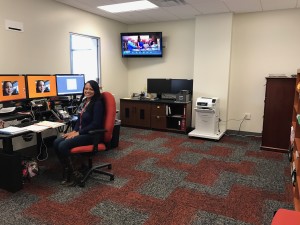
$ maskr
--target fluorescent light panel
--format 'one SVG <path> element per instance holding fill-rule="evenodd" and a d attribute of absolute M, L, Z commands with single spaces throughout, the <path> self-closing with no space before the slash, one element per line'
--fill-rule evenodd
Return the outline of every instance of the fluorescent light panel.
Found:
<path fill-rule="evenodd" d="M 158 6 L 146 0 L 141 0 L 143 1 L 137 1 L 124 3 L 116 4 L 102 6 L 96 7 L 102 10 L 107 11 L 111 13 L 116 13 L 134 11 L 145 10 L 155 8 L 159 7 Z"/>

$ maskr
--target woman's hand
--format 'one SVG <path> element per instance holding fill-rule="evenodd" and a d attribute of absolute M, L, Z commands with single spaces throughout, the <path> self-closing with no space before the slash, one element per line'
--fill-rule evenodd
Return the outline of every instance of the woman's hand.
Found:
<path fill-rule="evenodd" d="M 66 139 L 70 139 L 75 137 L 79 135 L 79 132 L 75 131 L 73 131 L 62 135 L 62 137 Z"/>

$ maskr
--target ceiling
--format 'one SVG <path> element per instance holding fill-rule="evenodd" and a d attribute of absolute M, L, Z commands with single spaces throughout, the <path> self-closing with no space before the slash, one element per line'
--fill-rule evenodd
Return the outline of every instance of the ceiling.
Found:
<path fill-rule="evenodd" d="M 259 12 L 275 10 L 287 9 L 300 8 L 300 0 L 148 0 L 159 6 L 159 8 L 148 10 L 138 11 L 134 11 L 123 13 L 112 14 L 99 9 L 96 7 L 116 3 L 123 3 L 138 0 L 55 0 L 57 1 L 91 13 L 127 24 L 149 23 L 154 22 L 174 21 L 178 20 L 193 19 L 197 16 L 209 14 L 228 13 L 236 13 Z"/>

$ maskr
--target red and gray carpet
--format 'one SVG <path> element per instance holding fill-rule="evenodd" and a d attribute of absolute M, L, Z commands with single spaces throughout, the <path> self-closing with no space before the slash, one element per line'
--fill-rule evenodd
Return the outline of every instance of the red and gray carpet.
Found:
<path fill-rule="evenodd" d="M 112 162 L 115 181 L 110 181 L 105 177 L 94 175 L 89 179 L 84 188 L 76 187 L 64 187 L 59 184 L 61 170 L 58 162 L 49 147 L 49 159 L 39 164 L 46 169 L 38 176 L 33 178 L 30 183 L 26 183 L 21 191 L 12 194 L 0 189 L 0 224 L 7 225 L 29 224 L 38 225 L 170 225 L 270 225 L 274 212 L 279 208 L 292 208 L 292 188 L 289 163 L 286 154 L 259 150 L 261 142 L 260 138 L 225 136 L 218 142 L 208 140 L 189 138 L 188 135 L 172 133 L 121 127 L 119 147 L 97 155 L 97 160 Z"/>

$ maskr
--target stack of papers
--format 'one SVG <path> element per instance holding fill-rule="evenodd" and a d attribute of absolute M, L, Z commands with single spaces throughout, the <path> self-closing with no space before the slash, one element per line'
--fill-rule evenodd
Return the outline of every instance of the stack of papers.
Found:
<path fill-rule="evenodd" d="M 36 124 L 36 125 L 40 126 L 44 126 L 48 128 L 55 128 L 66 125 L 64 123 L 56 122 L 47 121 L 43 121 Z"/>
<path fill-rule="evenodd" d="M 46 130 L 50 128 L 55 128 L 66 125 L 64 123 L 54 122 L 47 121 L 43 121 L 38 123 L 37 123 L 33 125 L 27 126 L 26 129 L 34 132 L 40 132 Z"/>
<path fill-rule="evenodd" d="M 0 133 L 5 134 L 15 134 L 22 133 L 28 131 L 28 129 L 24 128 L 26 127 L 22 128 L 11 126 L 8 127 L 0 129 Z"/>

